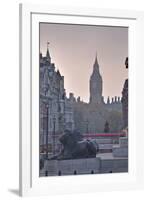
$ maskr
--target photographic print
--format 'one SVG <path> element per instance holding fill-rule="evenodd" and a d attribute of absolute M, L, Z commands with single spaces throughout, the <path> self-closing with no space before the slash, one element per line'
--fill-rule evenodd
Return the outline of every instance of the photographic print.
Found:
<path fill-rule="evenodd" d="M 40 42 L 39 47 L 40 52 L 39 59 L 39 146 L 39 177 L 91 174 L 118 173 L 128 172 L 128 27 L 68 24 L 48 23 L 40 22 L 39 27 Z"/>

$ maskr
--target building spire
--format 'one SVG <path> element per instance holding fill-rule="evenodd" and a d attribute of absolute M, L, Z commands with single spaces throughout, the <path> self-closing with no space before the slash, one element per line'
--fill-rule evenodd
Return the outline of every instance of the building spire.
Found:
<path fill-rule="evenodd" d="M 96 51 L 95 62 L 94 60 L 93 70 L 93 74 L 92 72 L 93 76 L 100 76 L 99 67 L 97 56 L 97 52 Z"/>
<path fill-rule="evenodd" d="M 51 59 L 49 51 L 49 44 L 51 43 L 47 42 L 47 48 L 46 57 L 49 62 L 50 63 L 51 63 Z"/>
<path fill-rule="evenodd" d="M 101 103 L 103 102 L 102 97 L 102 78 L 99 71 L 99 66 L 97 58 L 97 53 L 96 51 L 96 55 L 93 67 L 93 71 L 91 76 L 90 79 L 90 103 Z"/>
<path fill-rule="evenodd" d="M 98 65 L 97 54 L 97 50 L 96 52 L 95 61 L 94 65 Z"/>
<path fill-rule="evenodd" d="M 99 66 L 97 56 L 97 50 L 96 52 L 95 61 L 93 66 L 93 70 L 98 72 L 99 74 Z"/>

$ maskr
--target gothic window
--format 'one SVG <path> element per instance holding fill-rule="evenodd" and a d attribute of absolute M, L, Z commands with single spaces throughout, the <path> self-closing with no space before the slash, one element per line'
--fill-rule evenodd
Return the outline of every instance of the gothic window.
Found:
<path fill-rule="evenodd" d="M 47 117 L 42 117 L 40 120 L 40 127 L 44 132 L 46 130 L 47 126 Z"/>
<path fill-rule="evenodd" d="M 50 129 L 52 129 L 52 121 L 50 117 Z"/>
<path fill-rule="evenodd" d="M 59 103 L 58 106 L 58 112 L 61 112 L 61 108 Z"/>
<path fill-rule="evenodd" d="M 63 101 L 65 98 L 65 94 L 63 94 L 62 97 Z"/>

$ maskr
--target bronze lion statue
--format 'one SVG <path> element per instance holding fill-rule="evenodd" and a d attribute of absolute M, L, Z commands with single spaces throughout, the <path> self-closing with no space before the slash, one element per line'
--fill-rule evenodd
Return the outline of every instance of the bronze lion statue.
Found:
<path fill-rule="evenodd" d="M 71 132 L 71 131 L 66 130 L 64 134 L 59 138 L 59 140 L 63 146 L 63 148 L 61 152 L 57 155 L 56 155 L 49 159 L 56 159 L 61 160 L 70 159 L 74 159 L 91 158 L 95 158 L 96 156 L 97 151 L 98 147 L 94 140 L 82 140 L 82 137 L 78 131 Z"/>

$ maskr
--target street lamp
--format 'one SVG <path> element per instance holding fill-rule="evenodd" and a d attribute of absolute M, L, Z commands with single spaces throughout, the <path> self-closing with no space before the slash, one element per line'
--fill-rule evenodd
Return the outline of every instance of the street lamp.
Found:
<path fill-rule="evenodd" d="M 48 159 L 48 109 L 49 105 L 47 103 L 46 105 L 46 159 Z"/>
<path fill-rule="evenodd" d="M 55 127 L 56 119 L 54 115 L 53 120 L 53 155 L 55 155 Z"/>
<path fill-rule="evenodd" d="M 87 118 L 86 125 L 86 131 L 88 134 L 89 130 L 89 122 Z"/>

